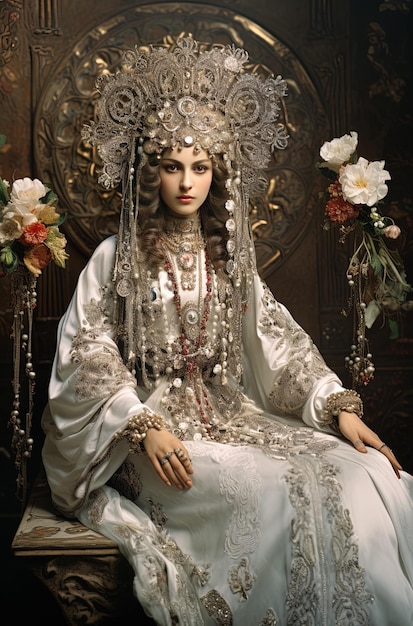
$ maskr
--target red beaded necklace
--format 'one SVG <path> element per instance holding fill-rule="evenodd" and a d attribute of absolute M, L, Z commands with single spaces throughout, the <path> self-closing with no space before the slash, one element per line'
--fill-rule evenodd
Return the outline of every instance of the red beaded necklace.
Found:
<path fill-rule="evenodd" d="M 165 260 L 165 267 L 170 281 L 173 287 L 173 296 L 176 309 L 180 321 L 181 333 L 182 355 L 189 355 L 188 348 L 193 341 L 196 350 L 201 346 L 204 336 L 210 312 L 210 306 L 212 294 L 212 281 L 211 264 L 207 252 L 205 252 L 206 286 L 206 292 L 204 300 L 203 314 L 199 326 L 199 332 L 195 341 L 187 336 L 184 321 L 182 316 L 183 312 L 178 286 L 174 269 L 167 249 L 161 240 L 161 244 Z"/>
<path fill-rule="evenodd" d="M 212 278 L 211 263 L 206 250 L 205 251 L 206 287 L 206 292 L 203 302 L 203 314 L 199 323 L 199 332 L 195 338 L 189 337 L 186 330 L 183 315 L 183 310 L 176 277 L 170 254 L 164 242 L 161 237 L 160 241 L 165 260 L 165 269 L 173 288 L 173 297 L 180 324 L 181 353 L 185 363 L 188 376 L 189 379 L 193 379 L 194 375 L 199 368 L 196 358 L 199 354 L 199 348 L 201 347 L 205 334 L 211 306 L 212 290 L 212 286 L 213 282 Z M 202 390 L 203 402 L 195 392 L 195 396 L 203 422 L 209 424 L 209 419 L 204 409 L 203 404 L 211 408 L 207 398 L 206 390 Z"/>

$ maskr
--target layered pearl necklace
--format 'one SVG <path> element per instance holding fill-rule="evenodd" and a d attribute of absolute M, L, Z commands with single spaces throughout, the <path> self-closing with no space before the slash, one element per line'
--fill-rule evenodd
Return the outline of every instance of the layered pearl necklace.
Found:
<path fill-rule="evenodd" d="M 234 322 L 231 283 L 224 278 L 217 276 L 207 253 L 199 219 L 192 220 L 168 218 L 166 227 L 159 238 L 159 245 L 164 258 L 163 267 L 157 267 L 159 274 L 155 275 L 153 269 L 146 269 L 140 292 L 149 296 L 147 301 L 143 300 L 136 308 L 136 328 L 140 328 L 137 350 L 143 383 L 147 389 L 155 389 L 166 375 L 168 382 L 161 395 L 161 403 L 172 421 L 172 430 L 180 439 L 188 436 L 192 438 L 215 437 L 218 417 L 222 412 L 222 407 L 217 412 L 216 397 L 226 393 L 221 389 L 227 385 L 227 372 L 232 352 Z"/>
<path fill-rule="evenodd" d="M 161 239 L 161 246 L 165 260 L 165 269 L 172 287 L 175 306 L 179 320 L 181 335 L 182 354 L 187 364 L 188 374 L 194 366 L 194 359 L 198 353 L 204 338 L 210 311 L 212 292 L 212 276 L 211 265 L 207 254 L 205 251 L 205 264 L 206 286 L 204 295 L 202 276 L 203 274 L 201 265 L 202 251 L 205 245 L 200 228 L 199 219 L 195 220 L 173 220 L 172 225 L 170 219 L 165 234 Z M 198 302 L 189 301 L 182 305 L 179 289 L 175 264 L 181 272 L 180 286 L 183 291 L 194 290 L 198 285 Z"/>
<path fill-rule="evenodd" d="M 205 246 L 204 239 L 201 230 L 201 226 L 199 216 L 195 218 L 187 219 L 167 218 L 165 234 L 162 238 L 162 244 L 169 252 L 173 253 L 178 268 L 180 272 L 180 285 L 182 290 L 189 291 L 194 290 L 197 283 L 197 266 L 199 271 L 200 253 Z"/>
<path fill-rule="evenodd" d="M 167 229 L 165 234 L 161 239 L 161 246 L 165 259 L 165 268 L 168 278 L 173 290 L 173 298 L 180 325 L 180 333 L 181 355 L 186 371 L 186 393 L 197 402 L 201 419 L 207 425 L 209 421 L 205 408 L 210 408 L 206 394 L 202 392 L 202 398 L 197 392 L 195 379 L 199 372 L 198 358 L 204 341 L 211 308 L 213 277 L 211 265 L 208 255 L 205 249 L 205 274 L 206 278 L 205 293 L 203 288 L 202 252 L 205 246 L 198 220 L 174 220 L 174 230 Z M 180 295 L 175 264 L 181 272 L 180 286 L 183 291 L 193 290 L 198 285 L 198 303 L 189 301 L 183 306 Z"/>

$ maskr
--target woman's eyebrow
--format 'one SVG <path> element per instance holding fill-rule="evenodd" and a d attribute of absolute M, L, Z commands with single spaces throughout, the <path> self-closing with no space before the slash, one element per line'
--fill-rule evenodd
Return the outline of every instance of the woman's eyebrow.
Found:
<path fill-rule="evenodd" d="M 180 161 L 176 159 L 169 157 L 162 157 L 161 162 L 168 161 L 173 163 L 175 164 L 182 165 L 184 164 Z M 195 162 L 191 164 L 193 165 L 191 166 L 198 165 L 205 163 L 210 163 L 212 159 L 208 158 L 205 158 Z"/>

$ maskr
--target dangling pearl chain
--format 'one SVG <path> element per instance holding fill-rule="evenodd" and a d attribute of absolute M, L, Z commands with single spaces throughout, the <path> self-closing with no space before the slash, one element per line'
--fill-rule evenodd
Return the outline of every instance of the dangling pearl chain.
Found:
<path fill-rule="evenodd" d="M 13 308 L 14 312 L 12 337 L 13 341 L 13 357 L 14 371 L 13 382 L 14 400 L 9 423 L 12 428 L 12 448 L 15 454 L 15 465 L 18 471 L 17 484 L 17 497 L 23 502 L 25 501 L 27 485 L 26 462 L 31 456 L 34 441 L 31 434 L 36 375 L 33 367 L 32 352 L 33 312 L 36 306 L 37 296 L 36 289 L 37 277 L 32 276 L 28 271 L 21 267 L 12 277 Z M 22 383 L 21 352 L 25 353 L 26 363 L 24 369 L 28 384 L 27 391 L 25 395 L 25 407 L 22 411 L 21 402 Z M 23 332 L 24 320 L 27 324 L 27 332 Z"/>
<path fill-rule="evenodd" d="M 199 350 L 204 339 L 211 307 L 212 291 L 212 286 L 213 282 L 212 277 L 211 264 L 207 253 L 205 250 L 206 291 L 203 303 L 203 313 L 200 319 L 197 337 L 192 338 L 188 336 L 183 317 L 183 310 L 176 277 L 172 262 L 169 253 L 161 240 L 161 245 L 165 258 L 165 268 L 173 289 L 173 296 L 176 309 L 179 318 L 180 328 L 181 352 L 186 368 L 189 380 L 193 379 L 195 373 L 198 367 L 196 358 L 199 354 Z M 203 408 L 203 402 L 211 408 L 208 401 L 207 395 L 203 389 L 203 401 L 192 390 L 192 392 L 198 405 L 202 420 L 206 423 L 210 422 Z M 200 291 L 200 300 L 202 300 L 201 281 L 199 285 Z M 190 393 L 191 387 L 186 391 Z M 191 344 L 194 349 L 190 350 Z"/>
<path fill-rule="evenodd" d="M 165 267 L 171 284 L 173 288 L 173 294 L 175 306 L 179 317 L 181 332 L 182 355 L 191 357 L 187 349 L 191 343 L 191 339 L 187 335 L 184 322 L 182 315 L 183 309 L 179 292 L 176 278 L 172 263 L 167 249 L 161 243 L 165 258 Z M 202 342 L 205 332 L 210 311 L 210 306 L 212 294 L 212 280 L 211 265 L 207 253 L 205 253 L 206 281 L 206 292 L 204 300 L 204 310 L 199 326 L 199 332 L 195 342 L 197 350 Z M 202 291 L 200 286 L 200 292 Z"/>
<path fill-rule="evenodd" d="M 189 435 L 195 439 L 205 437 L 215 438 L 219 418 L 214 411 L 214 394 L 210 395 L 210 389 L 207 383 L 215 377 L 214 384 L 226 385 L 235 327 L 232 283 L 216 274 L 205 247 L 205 243 L 197 249 L 195 290 L 192 301 L 188 297 L 189 293 L 181 283 L 180 265 L 175 258 L 180 246 L 171 247 L 171 229 L 159 237 L 159 246 L 163 256 L 163 266 L 146 270 L 142 275 L 141 294 L 149 294 L 138 302 L 135 312 L 139 333 L 136 338 L 142 381 L 148 390 L 156 388 L 166 375 L 165 386 L 160 401 L 165 411 L 172 419 L 172 431 L 181 438 Z M 171 298 L 169 302 L 176 311 L 176 321 L 172 320 L 163 291 L 163 280 Z M 174 243 L 180 244 L 176 236 Z M 167 277 L 162 278 L 163 269 Z"/>

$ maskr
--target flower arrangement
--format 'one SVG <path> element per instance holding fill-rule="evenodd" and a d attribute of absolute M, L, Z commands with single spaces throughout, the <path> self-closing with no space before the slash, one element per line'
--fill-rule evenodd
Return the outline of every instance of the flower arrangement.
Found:
<path fill-rule="evenodd" d="M 42 271 L 52 260 L 59 266 L 64 268 L 68 255 L 65 250 L 66 238 L 58 229 L 65 217 L 56 211 L 57 196 L 38 179 L 23 178 L 14 181 L 9 195 L 10 184 L 6 181 L 0 178 L 0 208 L 2 212 L 0 220 L 0 275 L 2 276 L 15 272 L 19 265 L 23 263 L 27 270 L 37 277 Z"/>
<path fill-rule="evenodd" d="M 369 383 L 374 376 L 374 367 L 366 336 L 366 328 L 370 328 L 379 317 L 388 323 L 392 340 L 398 336 L 398 320 L 401 310 L 409 308 L 407 296 L 411 290 L 400 254 L 391 241 L 398 238 L 401 231 L 392 218 L 383 214 L 381 207 L 388 192 L 387 183 L 391 178 L 384 161 L 370 161 L 357 155 L 358 135 L 354 130 L 343 136 L 324 143 L 320 150 L 321 162 L 316 163 L 320 172 L 327 176 L 329 180 L 325 210 L 326 217 L 324 228 L 328 229 L 333 225 L 338 226 L 340 233 L 339 240 L 342 244 L 350 233 L 354 233 L 354 251 L 350 258 L 347 270 L 347 278 L 351 293 L 349 304 L 355 311 L 355 324 L 350 356 L 346 357 L 346 364 L 353 376 L 353 386 Z"/>
<path fill-rule="evenodd" d="M 13 314 L 11 338 L 13 342 L 13 406 L 9 423 L 12 430 L 12 446 L 15 456 L 15 464 L 17 471 L 17 497 L 24 501 L 26 496 L 27 483 L 26 476 L 26 462 L 31 456 L 33 445 L 31 433 L 36 376 L 33 364 L 32 345 L 33 317 L 37 296 L 36 290 L 37 280 L 42 271 L 51 261 L 63 269 L 69 255 L 65 252 L 66 238 L 58 229 L 65 217 L 56 210 L 57 196 L 38 179 L 26 178 L 15 180 L 11 187 L 7 181 L 0 178 L 0 277 L 11 275 L 11 307 Z M 27 379 L 26 393 L 23 393 L 22 379 Z M 0 134 L 0 148 L 4 145 L 5 136 Z"/>

